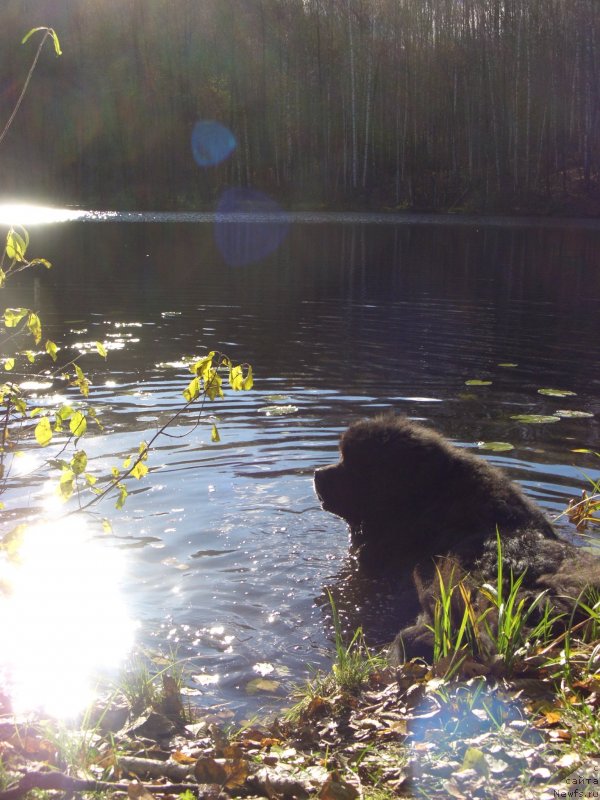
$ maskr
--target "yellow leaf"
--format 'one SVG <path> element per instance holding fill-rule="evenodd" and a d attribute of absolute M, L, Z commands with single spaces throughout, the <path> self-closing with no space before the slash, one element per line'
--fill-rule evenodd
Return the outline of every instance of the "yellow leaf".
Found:
<path fill-rule="evenodd" d="M 211 437 L 211 441 L 215 443 L 216 443 L 220 442 L 220 436 L 217 427 L 213 424 L 212 428 Z"/>
<path fill-rule="evenodd" d="M 131 474 L 132 476 L 139 480 L 143 477 L 148 473 L 148 467 L 141 461 L 136 464 L 136 466 L 132 469 Z"/>
<path fill-rule="evenodd" d="M 106 359 L 107 357 L 107 353 L 106 349 L 102 343 L 96 340 L 95 344 L 98 354 Z"/>
<path fill-rule="evenodd" d="M 87 454 L 82 450 L 77 450 L 71 460 L 71 467 L 75 475 L 80 475 L 85 471 L 87 464 Z"/>
<path fill-rule="evenodd" d="M 72 434 L 77 437 L 84 435 L 87 429 L 87 424 L 85 416 L 79 411 L 75 411 L 71 417 L 69 424 L 69 427 Z"/>
<path fill-rule="evenodd" d="M 59 494 L 64 501 L 68 500 L 71 496 L 74 490 L 75 475 L 73 471 L 68 468 L 61 473 L 58 490 Z"/>
<path fill-rule="evenodd" d="M 33 337 L 36 344 L 40 343 L 41 337 L 41 323 L 39 318 L 37 314 L 30 312 L 28 318 L 27 325 Z"/>
<path fill-rule="evenodd" d="M 11 371 L 14 367 L 15 363 L 15 359 L 13 358 L 6 358 L 4 361 L 4 369 L 7 371 Z"/>
<path fill-rule="evenodd" d="M 47 340 L 45 346 L 46 352 L 49 354 L 53 361 L 56 361 L 57 357 L 57 346 L 52 340 Z"/>
<path fill-rule="evenodd" d="M 37 423 L 35 430 L 35 436 L 36 440 L 40 446 L 45 447 L 51 442 L 53 434 L 50 421 L 46 416 Z"/>

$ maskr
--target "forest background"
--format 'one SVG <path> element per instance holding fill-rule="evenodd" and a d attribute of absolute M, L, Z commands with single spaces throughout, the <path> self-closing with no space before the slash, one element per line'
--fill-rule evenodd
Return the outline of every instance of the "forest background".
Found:
<path fill-rule="evenodd" d="M 61 59 L 46 51 L 18 118 L 5 139 L 0 160 L 0 190 L 2 195 L 89 207 L 129 209 L 210 209 L 224 186 L 250 186 L 265 191 L 290 208 L 384 208 L 584 214 L 600 213 L 600 124 L 600 1 L 592 0 L 135 0 L 3 0 L 0 60 L 0 107 L 10 110 L 19 96 L 31 59 L 31 47 L 14 47 L 28 29 L 41 24 L 55 28 L 65 51 Z M 216 120 L 229 128 L 238 143 L 231 158 L 209 169 L 200 169 L 192 158 L 190 136 L 198 120 Z"/>

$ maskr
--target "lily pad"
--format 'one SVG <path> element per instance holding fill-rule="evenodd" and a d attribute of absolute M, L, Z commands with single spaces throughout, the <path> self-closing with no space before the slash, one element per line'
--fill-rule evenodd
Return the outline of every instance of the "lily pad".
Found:
<path fill-rule="evenodd" d="M 492 381 L 488 380 L 475 379 L 471 379 L 466 381 L 465 380 L 465 385 L 472 386 L 487 386 L 492 384 Z"/>
<path fill-rule="evenodd" d="M 553 415 L 520 414 L 522 415 L 512 415 L 511 419 L 527 424 L 546 424 L 560 421 L 560 417 Z"/>
<path fill-rule="evenodd" d="M 279 688 L 280 682 L 275 680 L 271 680 L 261 677 L 262 678 L 257 678 L 250 681 L 246 684 L 246 692 L 252 695 L 260 692 L 273 693 Z"/>
<path fill-rule="evenodd" d="M 509 451 L 514 449 L 513 445 L 507 442 L 495 441 L 482 441 L 477 443 L 477 447 L 480 449 L 493 451 L 496 452 L 502 452 Z"/>
<path fill-rule="evenodd" d="M 271 406 L 267 406 L 259 408 L 258 411 L 268 416 L 279 416 L 292 414 L 298 412 L 298 407 L 294 405 L 275 405 Z"/>
<path fill-rule="evenodd" d="M 561 409 L 554 412 L 555 415 L 561 418 L 593 418 L 594 414 L 590 412 L 585 411 L 573 410 L 567 410 Z"/>
<path fill-rule="evenodd" d="M 576 396 L 576 392 L 568 390 L 564 390 L 551 388 L 542 388 L 537 390 L 539 394 L 545 395 L 546 396 L 559 397 Z"/>

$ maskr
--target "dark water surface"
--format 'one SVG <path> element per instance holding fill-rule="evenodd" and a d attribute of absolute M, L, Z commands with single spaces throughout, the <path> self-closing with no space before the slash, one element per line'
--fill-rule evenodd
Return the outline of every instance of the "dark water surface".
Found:
<path fill-rule="evenodd" d="M 371 642 L 383 642 L 396 631 L 398 613 L 386 587 L 367 585 L 351 573 L 345 524 L 321 511 L 311 490 L 313 468 L 335 460 L 338 434 L 351 421 L 389 408 L 429 422 L 456 442 L 473 448 L 480 441 L 512 442 L 514 450 L 487 456 L 508 470 L 550 514 L 558 514 L 586 483 L 581 471 L 598 475 L 599 460 L 571 450 L 598 447 L 600 396 L 600 224 L 550 226 L 380 223 L 376 218 L 287 216 L 288 233 L 278 250 L 254 265 L 230 267 L 216 245 L 231 235 L 236 253 L 249 236 L 254 245 L 274 233 L 259 221 L 215 235 L 218 219 L 189 217 L 134 225 L 119 217 L 97 223 L 73 222 L 31 230 L 34 253 L 54 261 L 54 268 L 11 287 L 7 305 L 36 307 L 57 340 L 66 329 L 72 345 L 101 339 L 112 346 L 107 364 L 91 356 L 84 361 L 93 379 L 92 399 L 100 407 L 106 435 L 91 438 L 85 447 L 105 469 L 132 451 L 179 407 L 190 375 L 179 358 L 216 349 L 253 365 L 257 382 L 252 393 L 230 394 L 207 409 L 220 417 L 221 444 L 210 443 L 210 426 L 190 414 L 178 421 L 172 438 L 162 438 L 149 461 L 151 475 L 135 486 L 122 512 L 110 513 L 117 541 L 129 549 L 129 600 L 143 624 L 141 638 L 155 646 L 177 645 L 182 656 L 193 656 L 192 671 L 199 676 L 201 705 L 224 702 L 242 714 L 265 702 L 284 703 L 291 682 L 305 675 L 307 663 L 326 665 L 331 646 L 323 596 L 332 587 L 349 626 L 363 623 Z M 41 486 L 34 475 L 6 498 L 17 516 L 39 509 Z M 510 418 L 517 414 L 551 414 L 558 409 L 586 411 L 596 416 L 528 426 Z M 267 668 L 278 685 L 272 697 L 247 695 L 246 684 Z M 568 389 L 577 395 L 561 398 L 539 395 L 538 388 Z M 467 386 L 469 379 L 491 380 L 491 386 Z M 564 519 L 558 524 L 566 537 L 574 534 Z"/>

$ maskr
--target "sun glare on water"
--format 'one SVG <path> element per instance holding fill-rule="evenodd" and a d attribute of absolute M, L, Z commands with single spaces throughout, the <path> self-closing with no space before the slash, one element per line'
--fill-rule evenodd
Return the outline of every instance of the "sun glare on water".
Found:
<path fill-rule="evenodd" d="M 131 649 L 136 626 L 129 616 L 119 588 L 124 571 L 124 554 L 91 537 L 81 520 L 68 519 L 58 522 L 41 524 L 27 528 L 19 553 L 19 563 L 0 562 L 0 673 L 11 697 L 15 712 L 42 709 L 56 717 L 66 718 L 75 715 L 93 700 L 94 680 L 100 670 L 117 667 Z"/>
<path fill-rule="evenodd" d="M 46 224 L 64 222 L 81 218 L 87 215 L 87 211 L 72 209 L 49 207 L 23 203 L 5 203 L 0 205 L 0 224 L 5 225 L 19 225 L 26 226 L 40 224 Z"/>

